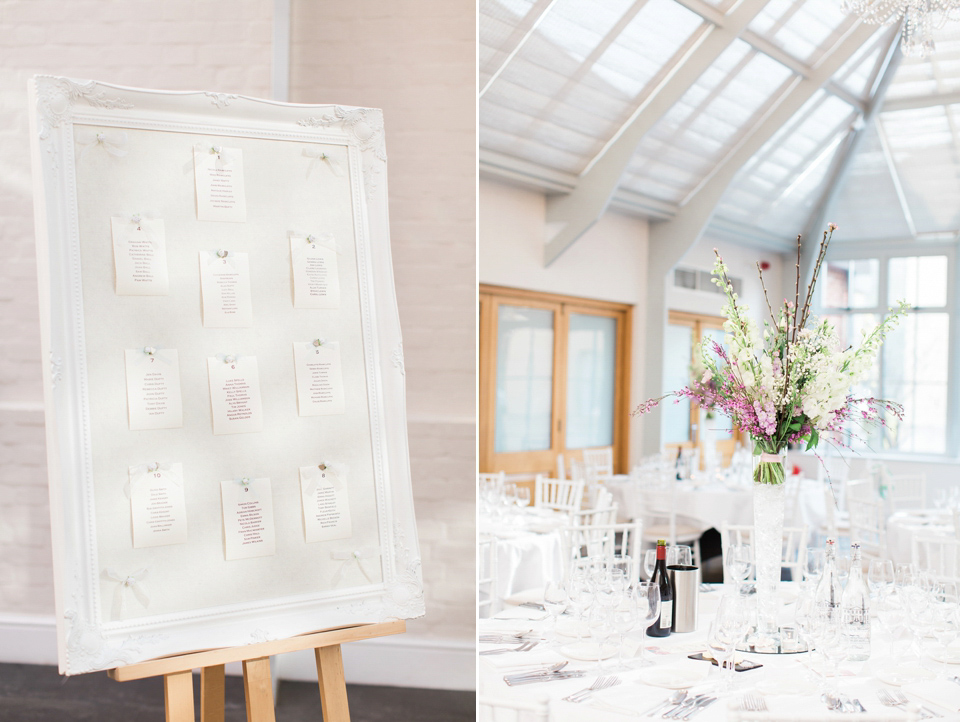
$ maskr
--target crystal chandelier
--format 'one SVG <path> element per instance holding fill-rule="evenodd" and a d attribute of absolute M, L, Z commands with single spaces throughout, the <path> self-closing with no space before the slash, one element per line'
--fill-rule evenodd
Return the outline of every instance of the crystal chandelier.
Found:
<path fill-rule="evenodd" d="M 903 19 L 901 42 L 901 49 L 905 56 L 923 58 L 935 51 L 933 32 L 943 26 L 945 22 L 960 19 L 960 0 L 842 0 L 841 6 L 844 11 L 855 13 L 866 23 L 884 24 L 891 25 Z"/>

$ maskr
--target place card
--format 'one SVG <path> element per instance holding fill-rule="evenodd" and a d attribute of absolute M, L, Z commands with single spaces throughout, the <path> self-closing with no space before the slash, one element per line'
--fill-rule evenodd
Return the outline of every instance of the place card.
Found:
<path fill-rule="evenodd" d="M 319 236 L 290 234 L 294 297 L 294 307 L 308 309 L 334 309 L 339 307 L 340 297 L 336 242 L 332 234 L 323 234 Z"/>
<path fill-rule="evenodd" d="M 216 251 L 200 251 L 199 255 L 204 328 L 248 328 L 253 326 L 253 320 L 249 260 L 247 253 L 229 251 L 221 249 Z"/>
<path fill-rule="evenodd" d="M 271 483 L 270 478 L 257 478 L 220 481 L 226 558 L 232 560 L 274 555 L 276 550 Z"/>
<path fill-rule="evenodd" d="M 131 430 L 180 428 L 183 424 L 178 352 L 174 349 L 162 349 L 151 347 L 125 350 L 125 362 L 129 425 Z"/>
<path fill-rule="evenodd" d="M 184 543 L 188 542 L 185 498 L 183 484 L 183 471 L 181 463 L 153 463 L 129 467 L 131 511 L 132 515 L 133 547 L 140 548 Z"/>
<path fill-rule="evenodd" d="M 215 435 L 258 432 L 262 431 L 263 417 L 257 359 L 253 356 L 244 356 L 236 355 L 220 355 L 207 358 L 214 431 Z"/>
<path fill-rule="evenodd" d="M 345 413 L 345 407 L 339 343 L 317 339 L 311 342 L 294 342 L 295 370 L 298 394 L 298 407 L 300 416 L 315 416 L 339 414 Z"/>
<path fill-rule="evenodd" d="M 218 145 L 198 146 L 194 147 L 194 165 L 195 171 L 198 221 L 246 222 L 246 210 L 242 150 L 238 148 L 229 148 Z"/>
<path fill-rule="evenodd" d="M 162 219 L 148 219 L 136 214 L 129 217 L 111 217 L 111 225 L 114 251 L 116 278 L 116 295 L 153 296 L 163 296 L 169 293 L 169 281 L 166 256 L 164 224 Z"/>
<path fill-rule="evenodd" d="M 345 469 L 324 464 L 299 467 L 305 537 L 307 543 L 333 540 L 351 537 L 352 531 L 348 500 L 348 494 L 344 481 Z"/>

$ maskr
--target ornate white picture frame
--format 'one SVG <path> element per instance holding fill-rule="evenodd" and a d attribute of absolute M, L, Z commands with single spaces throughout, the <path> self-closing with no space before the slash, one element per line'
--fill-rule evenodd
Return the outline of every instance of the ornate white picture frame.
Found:
<path fill-rule="evenodd" d="M 294 105 L 221 93 L 155 91 L 40 75 L 29 83 L 43 356 L 49 360 L 45 397 L 60 671 L 72 675 L 209 648 L 232 647 L 339 627 L 421 616 L 424 610 L 407 441 L 403 357 L 390 250 L 384 129 L 381 110 L 325 105 Z M 180 428 L 132 430 L 128 426 L 123 348 L 144 347 L 157 337 L 178 350 L 184 422 Z M 153 458 L 182 463 L 188 534 L 186 543 L 140 548 L 132 545 L 128 469 Z M 258 354 L 264 411 L 263 432 L 218 437 L 213 433 L 204 359 L 218 351 L 246 347 Z M 164 219 L 170 286 L 167 296 L 127 296 L 116 293 L 110 217 L 137 211 Z M 203 328 L 197 252 L 229 242 L 250 255 L 254 323 L 250 329 Z M 271 478 L 277 552 L 252 560 L 225 557 L 219 482 L 242 476 Z M 243 149 L 246 223 L 216 223 L 197 219 L 193 150 L 221 145 Z M 299 416 L 292 344 L 309 340 L 330 331 L 342 348 L 345 415 Z M 338 310 L 294 308 L 289 232 L 335 228 L 340 300 Z M 304 537 L 298 467 L 320 460 L 344 470 L 353 532 L 348 538 L 308 543 Z"/>

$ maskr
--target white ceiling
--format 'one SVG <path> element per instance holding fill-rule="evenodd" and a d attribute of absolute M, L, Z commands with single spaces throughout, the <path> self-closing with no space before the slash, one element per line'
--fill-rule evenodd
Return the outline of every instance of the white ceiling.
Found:
<path fill-rule="evenodd" d="M 901 238 L 960 229 L 960 33 L 938 39 L 938 53 L 928 60 L 903 59 L 886 85 L 879 82 L 897 30 L 882 26 L 785 125 L 744 164 L 722 195 L 707 232 L 734 240 L 748 234 L 751 243 L 779 243 L 807 230 L 830 190 L 835 191 L 832 217 L 844 228 L 843 239 Z M 480 0 L 480 166 L 489 172 L 513 174 L 553 191 L 575 186 L 661 86 L 682 77 L 685 59 L 735 3 L 727 0 Z M 627 163 L 617 191 L 642 200 L 634 205 L 658 209 L 651 218 L 671 217 L 707 183 L 717 165 L 735 151 L 801 78 L 807 78 L 855 27 L 855 20 L 840 11 L 838 0 L 769 0 L 755 18 L 645 133 Z M 830 183 L 856 129 L 864 128 L 842 184 Z M 877 87 L 886 88 L 885 106 L 863 127 Z"/>

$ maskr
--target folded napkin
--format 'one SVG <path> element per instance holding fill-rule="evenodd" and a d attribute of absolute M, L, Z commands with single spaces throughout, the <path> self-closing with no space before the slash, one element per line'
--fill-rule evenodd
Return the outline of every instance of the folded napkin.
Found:
<path fill-rule="evenodd" d="M 918 697 L 925 701 L 939 706 L 954 712 L 960 712 L 960 685 L 950 681 L 942 680 L 927 680 L 904 685 L 901 689 L 907 694 Z"/>
<path fill-rule="evenodd" d="M 530 602 L 541 604 L 544 602 L 544 588 L 539 587 L 520 591 L 503 599 L 506 604 L 514 606 Z"/>
<path fill-rule="evenodd" d="M 569 661 L 557 652 L 553 650 L 538 647 L 526 652 L 512 652 L 496 655 L 487 655 L 480 657 L 485 663 L 498 670 L 506 673 L 537 668 L 544 668 L 554 664 Z"/>

